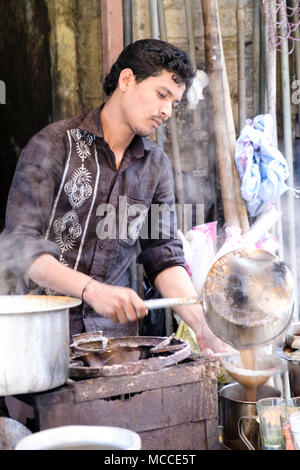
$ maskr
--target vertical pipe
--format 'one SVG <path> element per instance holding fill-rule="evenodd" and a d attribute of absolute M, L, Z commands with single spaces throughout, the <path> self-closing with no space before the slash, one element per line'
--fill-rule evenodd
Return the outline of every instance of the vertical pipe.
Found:
<path fill-rule="evenodd" d="M 258 0 L 253 0 L 253 102 L 254 116 L 258 115 L 260 111 L 259 96 L 259 84 L 260 52 L 260 6 Z"/>
<path fill-rule="evenodd" d="M 158 21 L 157 4 L 157 0 L 149 0 L 150 13 L 151 23 L 151 33 L 153 38 L 155 39 L 159 39 L 159 25 Z"/>
<path fill-rule="evenodd" d="M 240 133 L 245 124 L 246 116 L 246 82 L 245 59 L 245 7 L 244 0 L 237 0 L 237 9 L 236 13 L 237 19 L 237 45 L 238 67 L 238 113 L 239 133 Z"/>
<path fill-rule="evenodd" d="M 167 36 L 166 21 L 164 5 L 164 1 L 163 0 L 159 0 L 157 5 L 158 9 L 158 16 L 159 22 L 160 36 L 161 40 L 167 41 Z"/>
<path fill-rule="evenodd" d="M 188 39 L 189 55 L 191 59 L 194 66 L 195 68 L 196 66 L 196 56 L 195 51 L 194 30 L 193 18 L 192 5 L 192 0 L 185 0 L 184 5 L 185 3 L 185 14 L 186 18 L 187 34 Z"/>
<path fill-rule="evenodd" d="M 267 44 L 266 43 L 266 30 L 265 17 L 262 5 L 261 6 L 261 11 L 260 34 L 260 69 L 259 92 L 259 100 L 260 104 L 259 109 L 259 114 L 265 114 L 266 109 L 267 92 L 266 94 L 268 76 L 267 72 L 266 55 Z"/>
<path fill-rule="evenodd" d="M 183 216 L 184 206 L 184 190 L 182 174 L 180 158 L 180 150 L 178 140 L 177 128 L 175 115 L 173 113 L 169 121 L 170 123 L 171 139 L 173 160 L 174 166 L 174 176 L 176 192 L 177 197 L 181 210 L 181 215 L 180 220 L 184 220 Z M 159 17 L 160 32 L 160 36 L 162 40 L 167 41 L 167 32 L 165 15 L 163 3 L 163 0 L 159 0 L 157 9 Z"/>
<path fill-rule="evenodd" d="M 300 80 L 300 26 L 299 26 L 295 29 L 294 34 L 295 43 L 296 73 L 296 80 Z M 298 25 L 299 21 L 299 4 L 298 0 L 292 0 L 292 7 L 295 9 L 293 17 L 293 23 Z M 297 109 L 298 119 L 296 133 L 296 137 L 300 137 L 300 104 L 298 104 Z"/>
<path fill-rule="evenodd" d="M 281 46 L 281 68 L 282 90 L 283 120 L 284 150 L 285 157 L 288 163 L 289 171 L 288 185 L 294 187 L 293 154 L 292 131 L 291 115 L 290 92 L 289 58 L 288 51 L 288 39 L 283 39 Z M 287 233 L 288 237 L 289 255 L 289 262 L 295 285 L 295 308 L 294 317 L 297 322 L 298 318 L 298 300 L 297 277 L 296 239 L 295 232 L 295 201 L 292 191 L 287 191 L 287 215 L 286 220 L 288 227 Z M 282 21 L 281 32 L 281 36 L 286 38 L 287 22 L 286 0 L 282 0 L 279 12 L 281 23 Z"/>
<path fill-rule="evenodd" d="M 273 126 L 272 143 L 274 147 L 278 148 L 277 127 L 277 119 L 276 96 L 277 89 L 276 72 L 276 45 L 275 41 L 276 19 L 276 4 L 271 0 L 265 0 L 264 8 L 265 6 L 266 30 L 266 68 L 268 72 L 267 89 L 267 107 L 266 112 L 272 115 L 273 121 Z M 282 219 L 281 215 L 276 225 L 276 228 L 279 246 L 279 256 L 282 260 L 284 257 L 283 238 Z M 281 201 L 279 196 L 276 201 L 277 208 L 281 213 Z"/>
<path fill-rule="evenodd" d="M 123 19 L 124 39 L 124 47 L 125 47 L 131 43 L 132 43 L 133 39 L 132 24 L 132 0 L 123 0 Z"/>
<path fill-rule="evenodd" d="M 151 30 L 152 38 L 156 39 L 160 39 L 159 29 L 158 8 L 158 1 L 156 0 L 149 0 L 150 17 L 151 23 Z M 162 148 L 162 151 L 164 148 L 164 137 L 163 128 L 159 127 L 156 131 L 157 144 Z"/>
<path fill-rule="evenodd" d="M 165 14 L 163 0 L 150 0 L 150 8 L 152 36 L 157 39 L 167 40 Z M 177 197 L 183 208 L 184 198 L 184 194 L 182 176 L 180 162 L 178 166 L 178 160 L 177 155 L 180 156 L 178 143 L 177 140 L 177 130 L 176 128 L 172 130 L 172 123 L 177 126 L 172 115 L 171 120 L 172 146 L 173 150 L 174 167 L 175 177 L 174 177 L 177 190 Z M 165 309 L 165 323 L 166 335 L 168 336 L 173 333 L 173 317 L 171 309 Z M 157 129 L 157 137 L 158 141 L 163 150 L 163 130 L 161 127 Z M 173 142 L 174 131 L 176 134 L 175 142 Z"/>
<path fill-rule="evenodd" d="M 185 3 L 185 11 L 187 34 L 189 55 L 195 69 L 197 69 L 195 48 L 194 31 L 193 13 L 192 6 L 192 0 L 185 0 L 184 5 Z M 193 126 L 196 132 L 195 133 L 196 136 L 199 137 L 201 126 L 199 107 L 197 104 L 196 107 L 193 111 Z M 195 143 L 196 147 L 194 150 L 195 154 L 196 166 L 197 168 L 202 166 L 201 157 L 201 151 L 199 147 L 199 142 L 197 139 Z"/>

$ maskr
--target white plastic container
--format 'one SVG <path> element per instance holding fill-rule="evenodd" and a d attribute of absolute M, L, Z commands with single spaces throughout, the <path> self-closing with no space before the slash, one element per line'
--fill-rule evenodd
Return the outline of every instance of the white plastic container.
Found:
<path fill-rule="evenodd" d="M 31 434 L 20 441 L 14 450 L 141 450 L 141 437 L 136 433 L 127 429 L 116 427 L 96 426 L 74 425 L 58 427 Z"/>

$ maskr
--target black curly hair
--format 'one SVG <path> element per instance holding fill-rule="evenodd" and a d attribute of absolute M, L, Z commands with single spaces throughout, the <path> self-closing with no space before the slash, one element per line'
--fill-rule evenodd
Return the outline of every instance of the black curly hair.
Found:
<path fill-rule="evenodd" d="M 107 96 L 111 96 L 117 87 L 120 73 L 124 68 L 130 68 L 133 72 L 138 83 L 151 76 L 158 76 L 164 68 L 168 72 L 173 72 L 173 80 L 179 84 L 184 83 L 187 89 L 189 88 L 195 75 L 192 63 L 187 54 L 179 48 L 167 42 L 154 39 L 142 39 L 130 44 L 122 51 L 117 60 L 113 65 L 103 84 L 103 88 Z"/>

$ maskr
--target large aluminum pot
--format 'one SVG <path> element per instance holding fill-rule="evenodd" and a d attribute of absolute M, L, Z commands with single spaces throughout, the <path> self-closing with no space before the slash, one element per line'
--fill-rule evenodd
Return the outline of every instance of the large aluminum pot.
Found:
<path fill-rule="evenodd" d="M 81 301 L 73 298 L 58 296 L 51 296 L 19 295 L 17 296 L 0 296 L 0 396 L 39 392 L 51 389 L 64 384 L 69 376 L 69 308 L 80 305 Z"/>
<path fill-rule="evenodd" d="M 223 387 L 222 387 L 219 393 L 220 419 L 223 434 L 222 439 L 225 446 L 232 450 L 248 450 L 247 446 L 243 442 L 239 435 L 238 426 L 239 419 L 243 416 L 254 416 L 257 414 L 256 409 L 256 402 L 251 402 L 247 401 L 244 387 L 237 383 L 232 383 Z M 260 449 L 261 446 L 259 428 L 258 423 L 252 419 L 243 419 L 243 431 L 246 436 L 255 449 Z M 269 385 L 264 385 L 259 387 L 257 393 L 257 400 L 264 398 L 280 396 L 280 391 Z"/>
<path fill-rule="evenodd" d="M 216 335 L 239 350 L 248 349 L 270 343 L 283 334 L 292 320 L 294 303 L 294 289 L 292 276 L 286 265 L 276 256 L 266 251 L 254 248 L 234 250 L 224 255 L 213 264 L 207 276 L 203 290 L 202 304 L 208 325 Z"/>

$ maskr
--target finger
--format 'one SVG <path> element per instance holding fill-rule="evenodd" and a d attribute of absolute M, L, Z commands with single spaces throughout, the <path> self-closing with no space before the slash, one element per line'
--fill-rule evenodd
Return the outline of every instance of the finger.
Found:
<path fill-rule="evenodd" d="M 209 348 L 207 348 L 203 350 L 202 353 L 204 356 L 212 358 L 215 357 L 215 353 Z"/>
<path fill-rule="evenodd" d="M 141 319 L 146 316 L 148 315 L 148 310 L 143 300 L 137 295 L 132 297 L 132 301 L 134 308 L 136 312 L 137 318 Z"/>
<path fill-rule="evenodd" d="M 128 321 L 135 321 L 139 319 L 138 313 L 136 310 L 134 306 L 131 302 L 128 302 L 127 304 L 123 306 L 123 309 L 126 315 Z"/>
<path fill-rule="evenodd" d="M 123 324 L 128 322 L 128 320 L 125 312 L 122 306 L 121 306 L 115 310 L 115 314 L 117 318 L 117 322 Z"/>
<path fill-rule="evenodd" d="M 115 323 L 119 323 L 118 320 L 117 316 L 115 312 L 113 312 L 109 317 L 112 322 Z"/>

